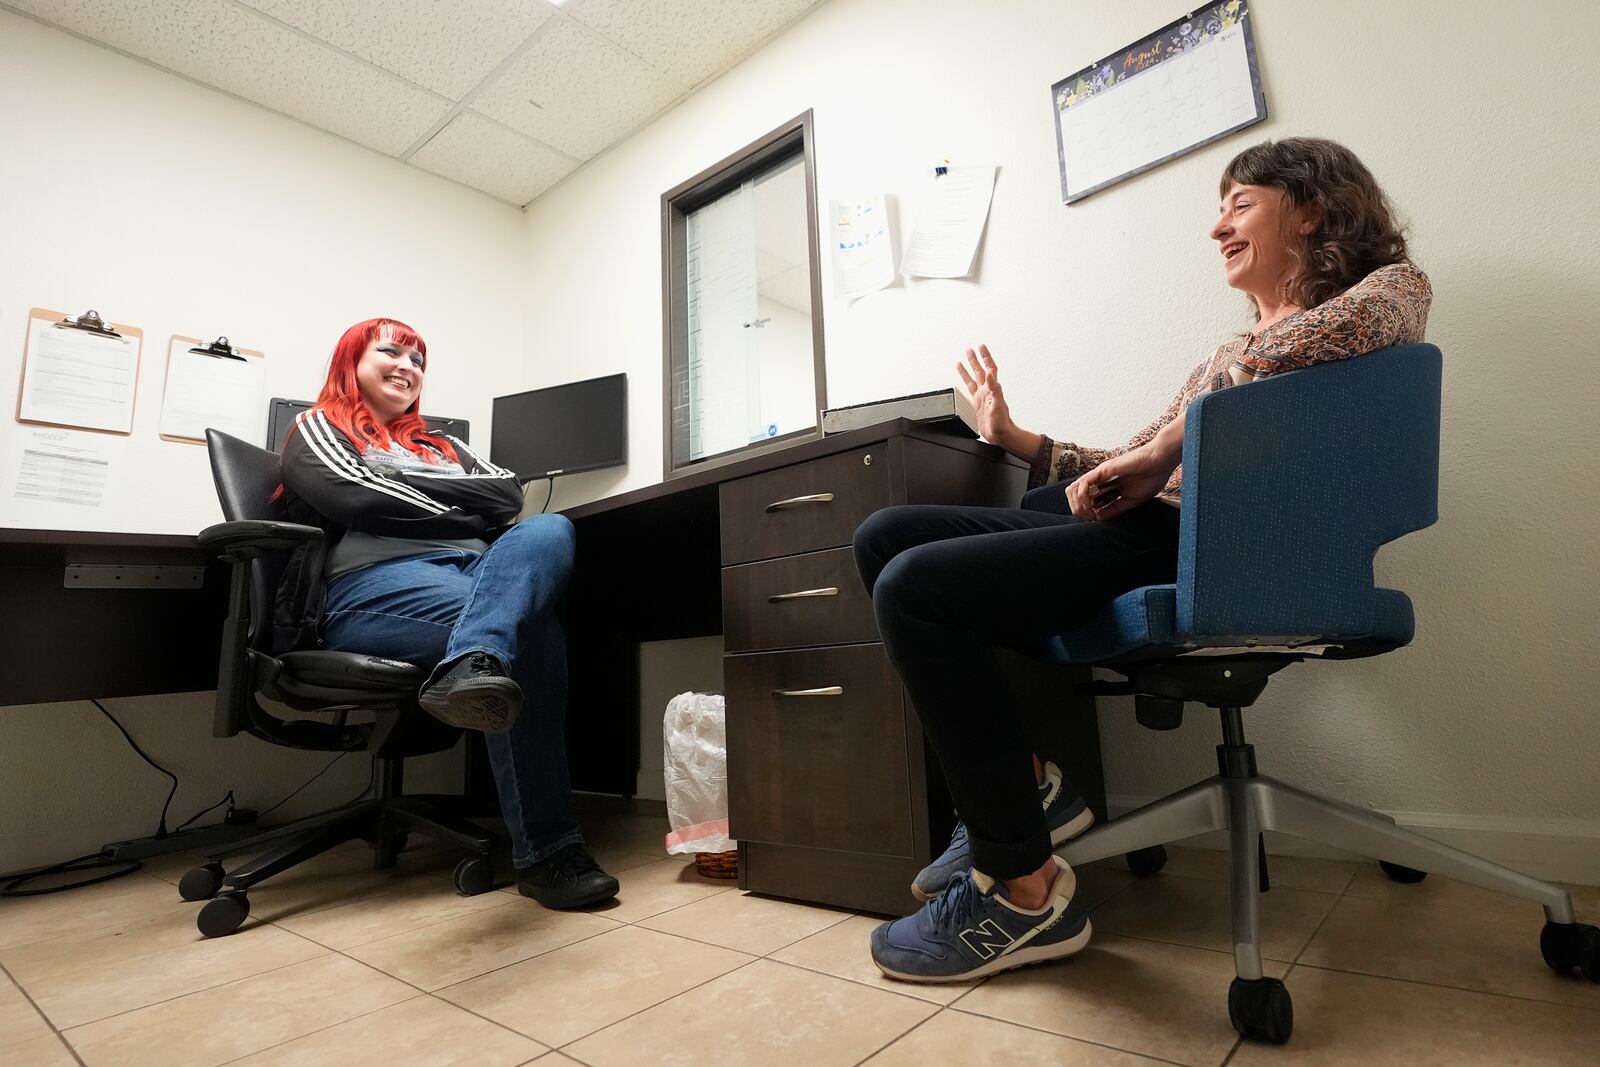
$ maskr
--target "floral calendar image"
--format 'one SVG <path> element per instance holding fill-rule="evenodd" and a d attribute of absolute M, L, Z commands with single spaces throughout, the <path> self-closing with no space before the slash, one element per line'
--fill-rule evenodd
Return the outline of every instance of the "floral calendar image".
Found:
<path fill-rule="evenodd" d="M 1096 191 L 1266 119 L 1266 106 L 1261 86 L 1248 0 L 1224 0 L 1191 13 L 1134 44 L 1055 83 L 1051 90 L 1064 203 L 1071 203 Z"/>

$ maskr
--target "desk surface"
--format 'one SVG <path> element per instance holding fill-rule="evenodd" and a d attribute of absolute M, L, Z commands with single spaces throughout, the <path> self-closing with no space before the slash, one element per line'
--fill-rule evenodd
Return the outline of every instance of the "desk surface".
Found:
<path fill-rule="evenodd" d="M 937 443 L 973 454 L 993 458 L 1002 456 L 1001 449 L 982 441 L 932 429 L 921 423 L 906 419 L 896 419 L 881 424 L 802 442 L 789 447 L 717 466 L 694 469 L 654 485 L 574 506 L 561 512 L 573 521 L 705 490 L 714 491 L 720 483 L 860 447 L 895 435 Z M 1003 462 L 1016 466 L 1026 466 L 1014 458 L 1004 457 Z"/>

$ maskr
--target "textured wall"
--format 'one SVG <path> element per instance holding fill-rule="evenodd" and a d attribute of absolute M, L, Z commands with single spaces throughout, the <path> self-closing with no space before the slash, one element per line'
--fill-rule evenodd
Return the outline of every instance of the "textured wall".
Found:
<path fill-rule="evenodd" d="M 1413 251 L 1437 288 L 1429 335 L 1446 353 L 1441 523 L 1382 552 L 1379 574 L 1415 597 L 1420 636 L 1410 649 L 1372 662 L 1303 666 L 1276 680 L 1248 722 L 1270 773 L 1433 823 L 1600 837 L 1600 801 L 1592 786 L 1600 723 L 1594 709 L 1599 581 L 1588 550 L 1595 505 L 1596 296 L 1600 294 L 1600 150 L 1593 136 L 1600 72 L 1589 51 L 1600 30 L 1600 8 L 1548 1 L 1510 9 L 1439 2 L 1253 0 L 1269 121 L 1072 206 L 1060 205 L 1048 89 L 1052 82 L 1169 21 L 1176 9 L 1159 2 L 832 0 L 756 55 L 530 207 L 529 386 L 576 376 L 557 353 L 583 354 L 598 373 L 627 369 L 634 378 L 631 467 L 562 484 L 563 504 L 659 480 L 659 194 L 800 111 L 814 108 L 821 200 L 887 190 L 907 222 L 932 162 L 998 163 L 1001 170 L 974 281 L 907 281 L 849 306 L 826 300 L 829 402 L 844 404 L 951 384 L 958 351 L 983 340 L 996 352 L 1016 417 L 1024 426 L 1097 444 L 1118 443 L 1161 410 L 1195 362 L 1248 321 L 1244 299 L 1224 285 L 1219 255 L 1204 235 L 1216 213 L 1218 173 L 1231 154 L 1263 137 L 1313 133 L 1345 141 L 1369 163 L 1412 224 Z M 1215 725 L 1199 713 L 1175 736 L 1138 731 L 1123 701 L 1102 709 L 1111 792 L 1148 797 L 1212 772 Z"/>

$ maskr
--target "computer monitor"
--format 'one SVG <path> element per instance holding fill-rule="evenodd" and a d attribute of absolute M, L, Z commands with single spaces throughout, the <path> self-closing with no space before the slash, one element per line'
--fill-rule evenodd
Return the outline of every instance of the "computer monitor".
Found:
<path fill-rule="evenodd" d="M 269 407 L 269 421 L 266 447 L 275 452 L 281 452 L 285 441 L 296 416 L 312 406 L 312 402 L 281 398 L 272 398 Z M 451 435 L 470 445 L 470 424 L 468 420 L 431 416 L 424 416 L 424 422 L 430 430 Z"/>
<path fill-rule="evenodd" d="M 494 398 L 489 458 L 494 464 L 510 469 L 525 480 L 616 466 L 627 463 L 626 374 L 618 374 Z"/>

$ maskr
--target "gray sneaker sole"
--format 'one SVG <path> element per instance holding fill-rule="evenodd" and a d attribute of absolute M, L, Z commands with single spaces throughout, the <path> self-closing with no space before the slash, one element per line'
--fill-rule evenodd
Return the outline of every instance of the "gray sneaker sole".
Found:
<path fill-rule="evenodd" d="M 459 728 L 487 732 L 499 732 L 508 729 L 515 721 L 520 710 L 519 703 L 508 700 L 503 686 L 488 684 L 473 684 L 469 682 L 458 687 L 447 695 L 423 694 L 419 697 L 419 703 L 425 711 L 440 721 Z"/>
<path fill-rule="evenodd" d="M 1010 953 L 999 955 L 993 960 L 975 969 L 956 976 L 923 976 L 901 973 L 885 966 L 874 959 L 874 963 L 885 976 L 900 981 L 924 984 L 943 984 L 969 982 L 1020 967 L 1069 957 L 1081 951 L 1091 940 L 1093 931 L 1092 924 L 1087 918 L 1082 931 L 1067 940 L 1040 947 L 1025 946 Z"/>

